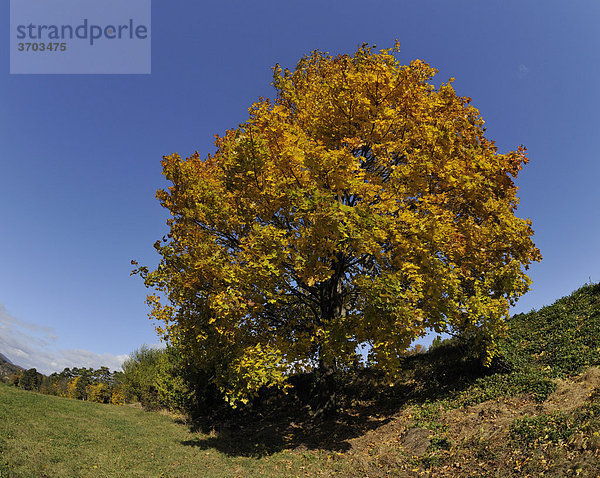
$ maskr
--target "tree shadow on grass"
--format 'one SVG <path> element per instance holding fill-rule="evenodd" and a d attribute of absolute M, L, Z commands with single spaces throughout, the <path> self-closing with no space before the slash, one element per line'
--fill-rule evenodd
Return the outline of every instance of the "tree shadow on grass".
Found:
<path fill-rule="evenodd" d="M 491 372 L 481 367 L 477 361 L 467 356 L 454 344 L 426 354 L 419 354 L 406 357 L 399 378 L 392 387 L 386 384 L 383 375 L 368 369 L 354 370 L 338 377 L 339 405 L 337 415 L 329 418 L 318 418 L 313 415 L 300 386 L 296 383 L 296 393 L 274 394 L 264 397 L 247 410 L 211 418 L 205 417 L 196 419 L 191 426 L 191 432 L 199 432 L 203 435 L 183 441 L 181 445 L 195 447 L 203 450 L 214 449 L 231 456 L 259 457 L 266 456 L 288 449 L 316 449 L 333 452 L 346 452 L 352 447 L 351 440 L 391 422 L 397 414 L 408 405 L 415 405 L 452 396 L 470 386 L 478 378 Z"/>
<path fill-rule="evenodd" d="M 213 420 L 197 421 L 191 430 L 205 435 L 181 442 L 183 445 L 197 447 L 203 450 L 214 449 L 231 456 L 261 457 L 270 455 L 286 449 L 321 449 L 339 452 L 348 451 L 351 446 L 349 440 L 377 428 L 391 420 L 390 416 L 371 416 L 369 410 L 359 411 L 357 406 L 350 410 L 339 411 L 335 417 L 324 419 L 314 418 L 307 407 L 299 409 L 300 403 L 295 403 L 288 411 L 278 410 L 266 414 L 260 413 L 220 422 Z"/>

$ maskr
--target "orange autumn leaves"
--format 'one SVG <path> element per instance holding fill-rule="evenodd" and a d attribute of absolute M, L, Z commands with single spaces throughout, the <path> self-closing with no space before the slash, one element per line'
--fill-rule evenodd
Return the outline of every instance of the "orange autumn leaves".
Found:
<path fill-rule="evenodd" d="M 274 67 L 275 100 L 261 99 L 249 109 L 249 120 L 216 140 L 217 152 L 203 159 L 198 153 L 185 159 L 176 154 L 163 158 L 163 172 L 173 186 L 156 196 L 171 213 L 169 238 L 155 245 L 162 258 L 157 270 L 139 269 L 148 284 L 169 298 L 167 302 L 152 297 L 153 316 L 163 322 L 162 333 L 200 366 L 211 369 L 213 381 L 233 403 L 247 400 L 264 384 L 284 385 L 291 370 L 315 367 L 342 367 L 355 361 L 358 344 L 370 344 L 369 363 L 393 374 L 410 343 L 429 329 L 472 335 L 489 361 L 494 353 L 494 338 L 503 333 L 510 303 L 528 290 L 529 280 L 522 270 L 541 256 L 531 240 L 531 223 L 514 215 L 518 201 L 513 180 L 527 160 L 524 148 L 502 155 L 484 135 L 483 119 L 467 98 L 456 96 L 451 81 L 436 88 L 429 82 L 437 71 L 419 60 L 400 66 L 391 50 L 377 51 L 364 45 L 353 55 L 330 56 L 317 51 L 301 59 L 294 71 Z"/>

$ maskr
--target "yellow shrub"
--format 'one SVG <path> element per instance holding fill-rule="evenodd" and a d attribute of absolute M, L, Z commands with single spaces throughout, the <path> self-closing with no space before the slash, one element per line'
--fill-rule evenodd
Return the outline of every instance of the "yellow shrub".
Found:
<path fill-rule="evenodd" d="M 112 394 L 110 399 L 110 403 L 116 405 L 124 405 L 126 401 L 126 396 L 125 391 L 121 388 L 117 388 L 113 389 Z"/>
<path fill-rule="evenodd" d="M 110 389 L 107 384 L 101 383 L 91 384 L 87 385 L 86 389 L 87 393 L 87 399 L 94 402 L 101 403 L 108 403 L 112 399 Z"/>

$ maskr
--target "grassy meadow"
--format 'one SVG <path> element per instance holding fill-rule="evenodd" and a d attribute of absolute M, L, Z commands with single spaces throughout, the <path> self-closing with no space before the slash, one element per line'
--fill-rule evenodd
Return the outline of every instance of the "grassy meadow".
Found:
<path fill-rule="evenodd" d="M 146 412 L 137 407 L 96 404 L 24 391 L 0 384 L 0 477 L 183 477 L 286 476 L 291 468 L 303 469 L 306 475 L 317 475 L 322 462 L 327 460 L 326 454 L 316 453 L 309 456 L 295 455 L 292 460 L 286 451 L 267 456 L 239 456 L 219 450 L 227 443 L 213 445 L 214 436 L 190 432 L 188 427 L 165 414 Z"/>

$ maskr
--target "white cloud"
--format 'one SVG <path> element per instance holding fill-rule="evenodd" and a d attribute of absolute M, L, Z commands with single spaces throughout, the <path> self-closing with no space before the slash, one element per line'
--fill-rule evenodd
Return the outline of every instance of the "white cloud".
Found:
<path fill-rule="evenodd" d="M 520 64 L 518 68 L 518 70 L 517 75 L 519 79 L 524 79 L 528 77 L 530 69 L 525 65 L 524 64 Z"/>
<path fill-rule="evenodd" d="M 98 368 L 105 365 L 112 370 L 119 370 L 127 355 L 98 354 L 87 350 L 77 349 L 60 350 L 55 347 L 56 337 L 53 329 L 20 320 L 8 314 L 4 306 L 0 303 L 0 352 L 17 365 L 26 369 L 35 368 L 41 373 L 48 374 L 57 371 L 61 371 L 66 367 L 87 367 Z"/>

